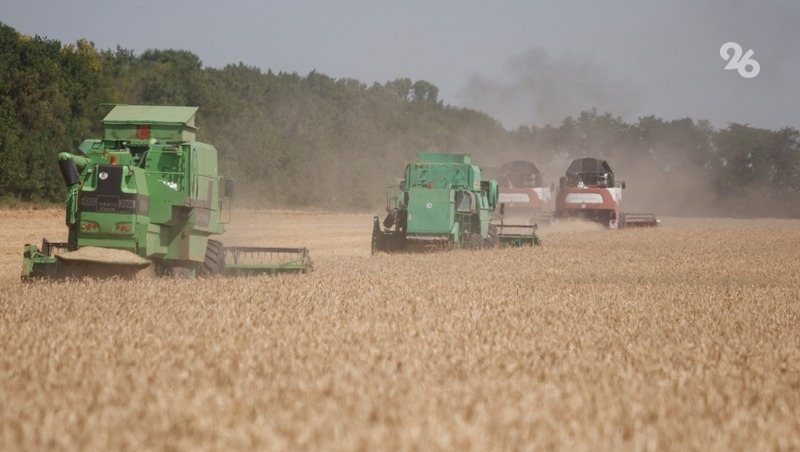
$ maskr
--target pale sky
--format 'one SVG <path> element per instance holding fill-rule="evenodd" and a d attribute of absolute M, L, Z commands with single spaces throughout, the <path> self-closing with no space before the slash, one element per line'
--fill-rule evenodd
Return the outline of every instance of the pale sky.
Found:
<path fill-rule="evenodd" d="M 510 129 L 522 125 L 558 125 L 565 117 L 593 107 L 632 122 L 643 116 L 706 119 L 720 129 L 733 122 L 764 128 L 800 127 L 800 3 L 795 0 L 760 1 L 724 0 L 695 1 L 497 0 L 412 0 L 396 1 L 340 0 L 229 1 L 203 0 L 132 0 L 124 2 L 105 0 L 3 0 L 0 21 L 22 33 L 72 43 L 84 37 L 101 49 L 125 48 L 139 54 L 148 49 L 175 49 L 192 51 L 209 68 L 241 63 L 267 70 L 308 74 L 312 69 L 335 78 L 353 78 L 369 85 L 405 77 L 435 84 L 445 104 L 473 108 L 493 116 Z M 720 56 L 720 46 L 733 40 L 761 66 L 757 76 L 745 79 L 737 70 L 725 70 L 726 61 Z"/>

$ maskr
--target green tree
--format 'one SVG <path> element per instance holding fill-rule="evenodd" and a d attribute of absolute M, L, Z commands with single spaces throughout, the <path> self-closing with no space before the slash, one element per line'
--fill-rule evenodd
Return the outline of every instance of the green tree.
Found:
<path fill-rule="evenodd" d="M 205 105 L 203 94 L 202 62 L 196 55 L 188 51 L 180 50 L 147 50 L 142 55 L 139 62 L 142 73 L 138 80 L 136 94 L 137 102 L 156 105 Z"/>
<path fill-rule="evenodd" d="M 368 86 L 354 79 L 337 79 L 315 71 L 306 75 L 258 69 L 239 62 L 220 69 L 204 68 L 196 54 L 181 50 L 146 50 L 141 56 L 122 48 L 97 51 L 92 43 L 82 40 L 72 44 L 21 35 L 12 28 L 0 23 L 0 187 L 5 195 L 22 199 L 59 201 L 64 193 L 55 161 L 58 152 L 73 148 L 83 139 L 101 134 L 100 121 L 109 110 L 93 108 L 102 103 L 189 105 L 200 106 L 198 138 L 218 147 L 221 170 L 238 180 L 239 199 L 253 205 L 319 207 L 330 209 L 374 209 L 384 202 L 384 191 L 420 151 L 470 153 L 478 166 L 491 167 L 516 158 L 534 161 L 551 181 L 557 180 L 573 158 L 589 156 L 605 158 L 631 186 L 626 195 L 626 206 L 644 196 L 651 198 L 643 206 L 655 206 L 672 214 L 708 214 L 701 204 L 721 206 L 721 214 L 800 215 L 800 133 L 792 127 L 774 131 L 734 124 L 716 132 L 708 122 L 686 118 L 666 120 L 647 115 L 631 125 L 609 113 L 592 109 L 564 119 L 558 126 L 524 126 L 510 132 L 488 114 L 470 109 L 447 106 L 439 99 L 439 88 L 426 81 L 401 78 Z"/>
<path fill-rule="evenodd" d="M 99 64 L 98 55 L 91 43 L 81 40 L 74 44 L 63 46 L 58 41 L 22 35 L 0 23 L 0 115 L 3 119 L 0 128 L 0 151 L 4 155 L 0 164 L 0 187 L 4 193 L 28 201 L 57 201 L 63 196 L 63 189 L 56 163 L 57 154 L 62 151 L 72 149 L 91 128 L 87 115 L 89 109 L 87 101 L 98 79 Z"/>

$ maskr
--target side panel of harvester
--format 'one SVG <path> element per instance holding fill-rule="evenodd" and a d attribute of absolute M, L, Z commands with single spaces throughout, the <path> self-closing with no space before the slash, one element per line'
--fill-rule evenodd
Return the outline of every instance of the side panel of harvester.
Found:
<path fill-rule="evenodd" d="M 168 262 L 173 266 L 193 267 L 203 263 L 206 256 L 209 236 L 225 232 L 220 216 L 220 178 L 217 173 L 217 151 L 212 145 L 194 141 L 196 107 L 117 106 L 103 120 L 105 135 L 103 140 L 87 140 L 81 147 L 84 156 L 62 155 L 62 159 L 72 158 L 80 173 L 79 205 L 73 222 L 67 221 L 70 229 L 69 248 L 73 250 L 89 246 L 127 250 L 147 259 Z"/>
<path fill-rule="evenodd" d="M 529 161 L 515 160 L 503 164 L 498 177 L 499 191 L 499 204 L 503 205 L 507 218 L 517 221 L 527 221 L 530 225 L 543 221 L 548 221 L 552 213 L 552 187 L 543 187 L 542 175 L 534 163 Z"/>
<path fill-rule="evenodd" d="M 570 218 L 580 218 L 598 222 L 608 225 L 610 221 L 618 218 L 621 195 L 621 187 L 606 188 L 588 187 L 566 187 L 558 192 L 556 199 L 556 207 L 555 218 L 565 219 Z"/>
<path fill-rule="evenodd" d="M 626 188 L 624 182 L 617 184 L 614 172 L 607 161 L 594 158 L 584 158 L 574 160 L 561 180 L 555 204 L 554 219 L 578 218 L 600 223 L 611 228 L 641 226 L 656 226 L 658 222 L 654 214 L 626 214 L 621 212 L 622 189 Z"/>
<path fill-rule="evenodd" d="M 580 218 L 601 223 L 607 226 L 615 226 L 619 213 L 621 198 L 621 190 L 625 186 L 617 187 L 614 172 L 607 161 L 594 158 L 584 158 L 574 160 L 567 170 L 566 175 L 560 179 L 559 189 L 556 199 L 554 215 L 554 219 Z"/>
<path fill-rule="evenodd" d="M 532 211 L 546 212 L 550 210 L 552 198 L 550 189 L 538 187 L 534 188 L 513 188 L 500 186 L 499 203 L 504 204 L 509 209 L 528 209 Z"/>

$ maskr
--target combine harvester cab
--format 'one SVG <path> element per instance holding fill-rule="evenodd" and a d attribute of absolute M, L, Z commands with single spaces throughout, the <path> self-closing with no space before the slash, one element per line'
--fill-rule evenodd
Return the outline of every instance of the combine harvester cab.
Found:
<path fill-rule="evenodd" d="M 58 157 L 61 174 L 67 187 L 66 208 L 67 242 L 44 241 L 41 248 L 28 243 L 24 249 L 22 281 L 41 277 L 54 278 L 92 276 L 102 277 L 115 276 L 130 278 L 146 267 L 154 274 L 183 276 L 254 273 L 272 273 L 286 271 L 306 272 L 312 267 L 306 248 L 226 248 L 216 237 L 224 233 L 223 200 L 230 206 L 233 182 L 217 174 L 217 150 L 212 146 L 195 140 L 195 107 L 136 106 L 118 105 L 103 119 L 104 139 L 88 139 L 81 144 L 77 154 L 61 153 Z"/>
<path fill-rule="evenodd" d="M 482 181 L 480 167 L 471 164 L 471 156 L 466 154 L 446 154 L 420 153 L 416 162 L 406 165 L 404 178 L 400 184 L 387 190 L 387 215 L 382 224 L 377 216 L 373 218 L 372 252 L 384 251 L 388 252 L 421 249 L 434 249 L 454 247 L 474 249 L 497 247 L 502 241 L 497 226 L 490 221 L 498 200 L 498 188 L 495 180 Z"/>
<path fill-rule="evenodd" d="M 565 176 L 560 179 L 559 190 L 556 196 L 555 209 L 553 217 L 557 220 L 575 218 L 596 222 L 614 229 L 622 227 L 643 226 L 658 226 L 658 220 L 654 214 L 625 214 L 620 211 L 622 196 L 622 191 L 626 186 L 624 182 L 617 184 L 614 172 L 607 161 L 594 158 L 582 158 L 574 160 L 568 169 Z"/>

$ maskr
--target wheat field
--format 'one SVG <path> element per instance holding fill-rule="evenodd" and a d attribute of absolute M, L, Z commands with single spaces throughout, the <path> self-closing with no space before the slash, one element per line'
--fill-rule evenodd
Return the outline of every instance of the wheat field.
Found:
<path fill-rule="evenodd" d="M 0 449 L 7 450 L 621 450 L 798 450 L 800 442 L 800 220 L 665 219 L 658 229 L 609 231 L 589 224 L 561 224 L 540 230 L 544 245 L 534 248 L 370 256 L 371 214 L 236 210 L 225 245 L 308 246 L 316 268 L 312 274 L 188 280 L 166 279 L 19 284 L 22 244 L 66 239 L 61 210 L 8 210 L 2 212 L 0 303 Z"/>

